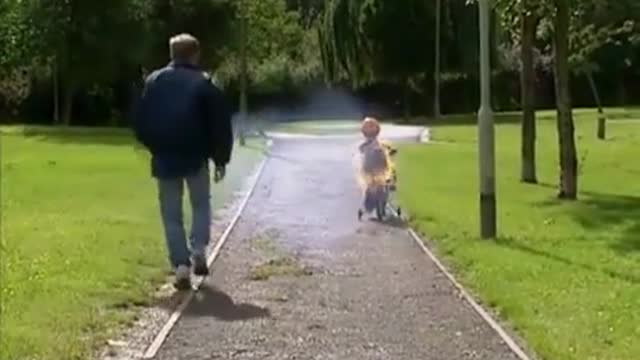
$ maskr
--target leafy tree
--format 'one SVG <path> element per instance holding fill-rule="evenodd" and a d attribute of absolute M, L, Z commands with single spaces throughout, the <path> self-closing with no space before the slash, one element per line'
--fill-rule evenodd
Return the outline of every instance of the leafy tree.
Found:
<path fill-rule="evenodd" d="M 74 96 L 79 89 L 89 87 L 98 82 L 108 81 L 114 77 L 122 61 L 130 62 L 139 59 L 143 53 L 145 30 L 142 26 L 148 4 L 143 0 L 115 0 L 108 3 L 83 0 L 33 0 L 31 1 L 16 1 L 11 5 L 15 15 L 15 23 L 18 24 L 16 54 L 23 57 L 22 64 L 28 66 L 35 63 L 47 66 L 54 77 L 62 79 L 61 86 L 64 90 L 63 97 L 62 116 L 64 124 L 70 124 L 71 120 Z M 58 88 L 56 83 L 55 94 Z"/>
<path fill-rule="evenodd" d="M 286 0 L 240 0 L 235 2 L 233 24 L 234 31 L 231 40 L 221 53 L 224 60 L 216 70 L 216 76 L 224 86 L 237 89 L 240 94 L 240 122 L 237 127 L 239 131 L 240 141 L 244 141 L 245 122 L 248 112 L 248 96 L 249 90 L 260 93 L 271 93 L 286 89 L 313 79 L 319 75 L 321 70 L 316 36 L 312 25 L 306 23 L 301 15 L 302 8 L 311 13 L 312 4 L 298 2 L 289 6 L 301 8 L 298 12 L 289 8 Z"/>
<path fill-rule="evenodd" d="M 0 2 L 0 101 L 4 102 L 4 106 L 14 110 L 26 97 L 30 91 L 29 70 L 28 66 L 20 66 L 20 60 L 27 51 L 22 48 L 24 43 L 21 39 L 22 35 L 20 19 L 20 14 L 16 6 L 17 2 L 13 0 L 4 0 Z"/>
<path fill-rule="evenodd" d="M 169 61 L 168 42 L 169 38 L 180 33 L 189 33 L 197 37 L 200 41 L 202 52 L 204 56 L 202 60 L 204 67 L 213 69 L 219 66 L 223 62 L 225 54 L 222 49 L 234 41 L 233 34 L 234 27 L 238 25 L 233 22 L 235 9 L 233 0 L 143 0 L 149 2 L 150 12 L 146 21 L 151 31 L 150 38 L 151 45 L 145 63 L 147 67 L 153 68 L 165 65 Z"/>
<path fill-rule="evenodd" d="M 510 30 L 508 36 L 510 42 L 520 49 L 519 60 L 522 117 L 521 128 L 521 181 L 528 183 L 537 183 L 536 164 L 536 101 L 535 97 L 536 87 L 536 34 L 541 20 L 550 14 L 550 3 L 546 0 L 496 0 L 494 4 L 501 21 L 501 27 L 505 29 Z"/>
<path fill-rule="evenodd" d="M 554 39 L 553 43 L 554 53 L 555 88 L 556 93 L 560 167 L 559 198 L 572 200 L 577 198 L 578 188 L 578 164 L 575 137 L 575 131 L 572 110 L 570 87 L 570 39 L 571 5 L 568 0 L 555 0 L 554 29 Z"/>
<path fill-rule="evenodd" d="M 562 149 L 561 171 L 569 176 L 562 178 L 566 187 L 571 188 L 573 162 L 571 158 L 571 147 L 575 148 L 572 127 L 567 116 L 570 111 L 570 96 L 568 88 L 569 76 L 563 78 L 564 62 L 558 55 L 567 56 L 567 68 L 577 75 L 585 75 L 589 81 L 597 105 L 601 114 L 599 122 L 598 137 L 605 138 L 605 120 L 593 73 L 599 70 L 597 55 L 611 51 L 611 46 L 619 46 L 624 43 L 632 44 L 637 28 L 632 19 L 639 18 L 637 9 L 639 5 L 635 2 L 628 0 L 609 2 L 602 0 L 577 1 L 521 0 L 497 0 L 495 4 L 502 21 L 502 27 L 506 29 L 516 29 L 520 31 L 511 31 L 509 41 L 515 46 L 520 48 L 521 90 L 521 97 L 523 113 L 522 130 L 522 166 L 521 179 L 526 182 L 536 182 L 535 165 L 535 42 L 540 40 L 549 44 L 553 52 L 554 68 L 560 118 L 559 133 Z M 557 9 L 569 6 L 568 14 L 567 49 L 562 49 L 563 38 L 565 31 L 559 26 L 565 23 L 561 18 L 564 12 Z M 561 190 L 560 196 L 565 198 L 565 191 Z M 538 32 L 540 37 L 535 37 Z"/>
<path fill-rule="evenodd" d="M 325 4 L 325 0 L 287 0 L 287 8 L 297 11 L 299 15 L 301 23 L 305 29 L 313 28 L 317 22 L 321 17 L 323 13 Z"/>
<path fill-rule="evenodd" d="M 237 2 L 233 28 L 236 29 L 232 40 L 222 52 L 223 60 L 216 73 L 222 82 L 227 85 L 237 85 L 240 79 L 242 63 L 241 46 L 246 40 L 247 81 L 257 92 L 268 92 L 289 87 L 294 83 L 299 83 L 314 77 L 318 75 L 320 71 L 318 59 L 315 63 L 316 68 L 311 68 L 317 55 L 310 47 L 315 43 L 315 34 L 310 31 L 305 31 L 301 23 L 300 14 L 296 11 L 287 9 L 286 0 L 243 0 Z M 246 37 L 243 37 L 242 19 L 246 19 Z"/>
<path fill-rule="evenodd" d="M 433 69 L 432 43 L 425 44 L 425 39 L 434 39 L 429 30 L 433 26 L 434 11 L 429 2 L 418 0 L 401 2 L 385 0 L 332 0 L 327 5 L 321 33 L 323 49 L 323 60 L 329 80 L 333 82 L 349 79 L 353 87 L 357 88 L 379 81 L 395 83 L 405 87 L 405 115 L 409 116 L 408 96 L 415 84 Z"/>
<path fill-rule="evenodd" d="M 615 48 L 632 48 L 640 29 L 636 22 L 640 17 L 640 3 L 630 0 L 623 0 L 615 2 L 600 0 L 591 0 L 576 3 L 575 10 L 572 15 L 570 34 L 571 55 L 570 60 L 572 67 L 577 75 L 584 75 L 588 79 L 599 113 L 597 135 L 599 139 L 606 139 L 606 117 L 604 113 L 600 96 L 593 74 L 601 70 L 597 60 L 598 53 L 604 55 L 617 52 Z"/>
<path fill-rule="evenodd" d="M 355 89 L 375 85 L 404 87 L 405 99 L 419 92 L 437 113 L 438 93 L 432 91 L 459 81 L 469 85 L 477 79 L 478 64 L 477 9 L 467 3 L 475 1 L 372 0 L 113 0 L 109 4 L 85 0 L 0 0 L 0 71 L 3 111 L 9 106 L 15 108 L 26 95 L 31 103 L 41 103 L 29 93 L 48 95 L 53 88 L 54 119 L 61 113 L 65 123 L 70 123 L 74 100 L 83 102 L 87 95 L 103 97 L 114 108 L 122 109 L 122 93 L 143 71 L 167 64 L 168 37 L 180 32 L 191 32 L 201 40 L 206 68 L 216 71 L 223 84 L 236 91 L 239 86 L 242 72 L 241 39 L 247 39 L 247 85 L 253 92 L 268 93 L 292 89 L 324 75 L 327 83 L 349 82 Z M 624 83 L 640 73 L 635 65 L 640 57 L 639 1 L 570 0 L 569 25 L 569 67 L 574 78 L 580 76 L 589 80 L 597 104 L 609 101 L 616 95 L 622 102 Z M 523 118 L 522 127 L 522 181 L 535 182 L 535 109 L 540 102 L 535 98 L 536 66 L 551 64 L 555 31 L 556 0 L 493 0 L 496 10 L 494 38 L 502 40 L 503 58 L 510 59 L 513 67 L 496 69 L 499 76 L 519 69 L 521 78 Z M 247 37 L 241 37 L 240 11 L 246 11 Z M 405 100 L 405 113 L 409 114 L 409 101 Z M 604 137 L 604 120 L 598 135 Z M 440 60 L 440 70 L 436 69 L 436 59 Z M 42 87 L 52 85 L 51 89 L 43 91 Z"/>

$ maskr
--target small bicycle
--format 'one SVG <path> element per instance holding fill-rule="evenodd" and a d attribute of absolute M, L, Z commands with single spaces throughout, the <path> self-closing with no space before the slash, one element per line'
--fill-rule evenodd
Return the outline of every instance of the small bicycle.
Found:
<path fill-rule="evenodd" d="M 369 213 L 375 211 L 377 219 L 380 221 L 384 221 L 386 219 L 390 201 L 390 199 L 397 189 L 396 184 L 397 178 L 394 171 L 390 177 L 383 179 L 375 179 L 369 185 L 365 191 L 364 209 L 358 209 L 358 219 L 361 221 L 365 211 Z M 397 216 L 401 216 L 401 207 L 394 208 Z M 396 149 L 389 149 L 389 155 L 393 156 L 397 153 Z"/>

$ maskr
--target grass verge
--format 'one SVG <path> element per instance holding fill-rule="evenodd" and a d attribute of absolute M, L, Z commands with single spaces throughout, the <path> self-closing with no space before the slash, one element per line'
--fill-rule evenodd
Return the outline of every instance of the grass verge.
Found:
<path fill-rule="evenodd" d="M 2 129 L 2 176 L 1 181 L 2 221 L 0 298 L 2 302 L 2 320 L 0 324 L 0 358 L 4 360 L 31 359 L 61 360 L 90 358 L 93 351 L 121 327 L 134 319 L 136 307 L 148 304 L 156 286 L 165 279 L 167 263 L 157 203 L 156 186 L 150 175 L 147 154 L 134 147 L 132 137 L 125 131 L 94 130 L 88 131 L 14 127 Z M 263 142 L 254 141 L 246 148 L 237 147 L 225 181 L 213 187 L 214 208 L 218 208 L 233 196 L 261 158 Z"/>
<path fill-rule="evenodd" d="M 636 156 L 640 143 L 640 123 L 633 121 L 619 121 L 608 123 L 608 141 L 596 141 L 596 117 L 592 114 L 578 114 L 576 124 L 580 165 L 580 200 L 576 202 L 561 202 L 555 199 L 558 174 L 556 125 L 554 121 L 541 119 L 538 124 L 538 163 L 539 186 L 519 183 L 520 128 L 518 124 L 500 124 L 496 130 L 496 154 L 499 239 L 495 241 L 479 241 L 476 127 L 469 125 L 441 125 L 434 128 L 435 140 L 444 140 L 442 144 L 411 145 L 400 148 L 397 161 L 399 176 L 399 200 L 411 215 L 412 225 L 430 238 L 437 251 L 444 257 L 465 284 L 523 335 L 532 348 L 544 359 L 563 360 L 628 360 L 636 358 L 640 352 L 640 255 L 640 184 L 637 180 L 640 173 Z"/>

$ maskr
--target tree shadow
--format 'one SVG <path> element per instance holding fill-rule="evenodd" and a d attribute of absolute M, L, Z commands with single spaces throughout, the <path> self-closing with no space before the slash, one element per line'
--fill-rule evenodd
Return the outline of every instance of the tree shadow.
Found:
<path fill-rule="evenodd" d="M 640 251 L 640 196 L 634 196 L 595 192 L 581 191 L 579 200 L 571 204 L 567 209 L 576 222 L 586 229 L 602 231 L 608 229 L 616 233 L 612 238 L 611 248 L 620 253 L 625 254 Z M 559 206 L 564 202 L 554 199 L 539 203 L 540 206 L 552 207 Z M 539 186 L 552 187 L 552 185 L 543 183 Z"/>
<path fill-rule="evenodd" d="M 125 128 L 101 128 L 79 127 L 61 127 L 39 126 L 25 126 L 21 127 L 6 128 L 0 131 L 3 136 L 21 136 L 28 139 L 58 144 L 85 145 L 127 146 L 138 147 L 131 131 Z"/>
<path fill-rule="evenodd" d="M 204 282 L 199 290 L 195 293 L 191 302 L 187 307 L 184 313 L 185 316 L 204 317 L 213 317 L 219 320 L 228 322 L 249 320 L 259 318 L 269 318 L 271 314 L 269 309 L 246 303 L 235 303 L 231 297 L 219 289 Z"/>
<path fill-rule="evenodd" d="M 626 282 L 635 285 L 640 284 L 640 277 L 632 274 L 626 274 L 613 270 L 604 268 L 600 268 L 587 264 L 580 263 L 570 259 L 545 251 L 534 248 L 510 238 L 500 238 L 495 241 L 496 244 L 506 247 L 510 249 L 526 253 L 532 255 L 545 258 L 565 265 L 571 267 L 575 267 L 594 273 L 606 275 L 614 279 Z"/>
<path fill-rule="evenodd" d="M 438 126 L 464 126 L 477 125 L 478 117 L 477 113 L 467 113 L 465 114 L 451 114 L 442 116 L 440 119 L 428 118 L 412 118 L 407 121 L 397 121 L 397 123 L 404 125 L 424 125 L 437 127 Z M 495 112 L 493 119 L 495 124 L 517 124 L 521 123 L 522 115 L 517 112 Z M 537 119 L 539 121 L 552 119 L 548 116 L 543 116 L 539 115 Z"/>
<path fill-rule="evenodd" d="M 441 126 L 457 126 L 455 125 L 465 126 L 476 125 L 478 120 L 478 113 L 474 113 L 456 114 L 448 114 L 443 116 L 437 120 L 433 118 L 422 118 L 418 117 L 409 119 L 409 122 L 401 121 L 397 123 L 416 125 Z M 495 124 L 520 124 L 522 120 L 522 113 L 519 111 L 503 111 L 493 113 L 493 119 Z M 613 120 L 625 120 L 638 119 L 639 109 L 632 107 L 621 108 L 624 111 L 617 111 L 610 109 L 604 109 L 608 119 Z M 578 121 L 584 118 L 596 118 L 596 111 L 591 109 L 574 109 L 573 116 Z M 538 111 L 536 114 L 536 121 L 556 121 L 556 115 L 555 111 Z"/>

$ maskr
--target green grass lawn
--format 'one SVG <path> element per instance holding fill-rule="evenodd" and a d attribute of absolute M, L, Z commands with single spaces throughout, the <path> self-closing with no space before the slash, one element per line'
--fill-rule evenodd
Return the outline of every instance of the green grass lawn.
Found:
<path fill-rule="evenodd" d="M 1 279 L 2 319 L 0 323 L 0 360 L 39 359 L 54 360 L 90 358 L 92 351 L 123 325 L 132 320 L 137 306 L 143 306 L 151 300 L 154 287 L 164 280 L 168 269 L 157 204 L 156 186 L 149 173 L 148 157 L 143 151 L 134 149 L 132 138 L 125 131 L 81 130 L 66 131 L 42 129 L 26 132 L 18 128 L 4 129 L 1 140 L 2 251 L 0 260 L 3 270 Z M 214 207 L 219 208 L 239 188 L 261 158 L 263 143 L 256 141 L 247 148 L 237 147 L 225 181 L 214 188 Z"/>
<path fill-rule="evenodd" d="M 441 144 L 403 146 L 398 155 L 400 201 L 411 215 L 413 225 L 430 239 L 436 249 L 448 262 L 464 283 L 516 329 L 543 359 L 564 360 L 630 360 L 640 358 L 640 207 L 640 163 L 637 159 L 640 146 L 640 121 L 611 121 L 608 126 L 609 140 L 596 141 L 596 120 L 593 112 L 581 111 L 575 116 L 580 165 L 580 200 L 576 202 L 561 202 L 555 199 L 558 174 L 556 126 L 554 121 L 542 120 L 538 122 L 538 166 L 540 185 L 526 185 L 519 182 L 519 158 L 520 130 L 518 124 L 501 124 L 496 128 L 498 218 L 500 238 L 495 241 L 479 241 L 476 127 L 459 123 L 435 126 L 433 134 Z M 629 120 L 640 117 L 620 111 L 617 117 Z"/>

